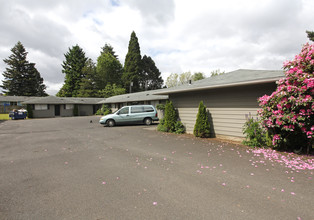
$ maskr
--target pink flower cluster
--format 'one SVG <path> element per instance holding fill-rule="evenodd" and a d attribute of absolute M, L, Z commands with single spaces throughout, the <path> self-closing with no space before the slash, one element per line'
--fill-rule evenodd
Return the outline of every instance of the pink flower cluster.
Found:
<path fill-rule="evenodd" d="M 277 89 L 270 96 L 266 95 L 259 98 L 259 104 L 261 108 L 258 112 L 259 116 L 261 117 L 263 126 L 273 134 L 273 146 L 280 146 L 282 140 L 289 137 L 291 132 L 299 132 L 305 137 L 309 139 L 308 142 L 312 142 L 314 130 L 313 126 L 314 122 L 314 107 L 313 103 L 314 85 L 314 44 L 310 44 L 306 43 L 303 47 L 300 54 L 295 56 L 294 60 L 284 62 L 285 78 L 281 79 L 277 82 Z"/>
<path fill-rule="evenodd" d="M 281 164 L 285 165 L 285 167 L 290 168 L 294 170 L 314 170 L 314 159 L 310 158 L 310 159 L 305 158 L 292 153 L 289 153 L 286 155 L 276 152 L 275 150 L 269 149 L 259 148 L 261 149 L 256 149 L 252 150 L 255 156 L 259 156 L 263 155 L 264 159 L 273 162 L 277 162 Z"/>

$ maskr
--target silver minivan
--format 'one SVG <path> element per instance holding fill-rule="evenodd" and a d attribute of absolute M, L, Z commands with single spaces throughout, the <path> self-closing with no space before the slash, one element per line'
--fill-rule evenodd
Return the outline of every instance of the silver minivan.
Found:
<path fill-rule="evenodd" d="M 131 106 L 125 106 L 121 108 L 115 112 L 111 114 L 106 115 L 102 117 L 101 118 L 99 122 L 100 124 L 105 125 L 112 127 L 119 124 L 142 124 L 151 125 L 153 121 L 158 121 L 158 115 L 156 110 L 154 106 L 150 105 L 133 105 Z"/>

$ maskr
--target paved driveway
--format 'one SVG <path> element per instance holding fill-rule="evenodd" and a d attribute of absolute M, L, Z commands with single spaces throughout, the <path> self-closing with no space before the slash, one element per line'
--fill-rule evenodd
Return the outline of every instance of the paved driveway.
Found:
<path fill-rule="evenodd" d="M 79 117 L 73 118 L 38 119 L 33 120 L 9 121 L 0 124 L 0 219 L 85 219 L 101 220 L 108 219 L 259 219 L 314 219 L 314 198 L 313 171 L 310 162 L 294 164 L 285 157 L 274 154 L 268 159 L 264 159 L 264 151 L 254 153 L 246 147 L 209 140 L 196 139 L 191 136 L 161 133 L 154 130 L 157 126 L 124 126 L 109 128 L 98 125 L 98 117 Z"/>

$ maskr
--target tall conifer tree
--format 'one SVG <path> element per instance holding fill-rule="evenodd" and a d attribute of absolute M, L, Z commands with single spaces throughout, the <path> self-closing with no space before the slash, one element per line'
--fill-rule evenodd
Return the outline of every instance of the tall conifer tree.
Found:
<path fill-rule="evenodd" d="M 144 55 L 142 61 L 142 72 L 141 76 L 140 83 L 142 90 L 150 90 L 159 89 L 162 87 L 163 81 L 161 74 L 159 70 L 156 66 L 154 61 L 153 61 L 151 57 Z"/>
<path fill-rule="evenodd" d="M 83 69 L 82 70 L 84 77 L 81 81 L 80 84 L 80 88 L 78 92 L 78 97 L 97 97 L 98 89 L 96 82 L 97 75 L 96 74 L 96 68 L 95 63 L 91 60 L 93 59 L 88 59 Z"/>
<path fill-rule="evenodd" d="M 46 87 L 43 83 L 43 79 L 38 71 L 35 66 L 35 63 L 29 63 L 26 58 L 28 53 L 26 51 L 22 43 L 19 41 L 11 50 L 12 54 L 8 58 L 3 60 L 8 66 L 3 73 L 4 78 L 2 87 L 6 95 L 25 96 L 46 96 L 47 94 L 45 91 Z"/>
<path fill-rule="evenodd" d="M 125 59 L 124 66 L 124 70 L 123 74 L 122 79 L 124 83 L 124 87 L 125 87 L 128 92 L 129 90 L 131 82 L 133 84 L 132 88 L 132 92 L 136 92 L 140 91 L 140 87 L 139 83 L 142 69 L 141 66 L 141 56 L 140 47 L 138 41 L 138 39 L 134 31 L 133 31 L 131 35 L 128 48 L 128 52 Z"/>
<path fill-rule="evenodd" d="M 118 55 L 116 55 L 114 49 L 113 51 L 113 47 L 109 44 L 106 43 L 104 47 L 100 48 L 102 49 L 101 54 L 105 53 L 109 53 L 117 59 L 118 59 Z"/>
<path fill-rule="evenodd" d="M 62 72 L 65 73 L 65 81 L 63 86 L 58 93 L 57 96 L 64 97 L 77 97 L 79 92 L 81 82 L 84 77 L 83 69 L 86 63 L 88 58 L 86 56 L 85 58 L 85 53 L 82 48 L 81 48 L 77 45 L 70 48 L 69 47 L 69 51 L 65 54 L 64 53 L 65 59 L 65 60 L 62 65 L 63 69 Z"/>

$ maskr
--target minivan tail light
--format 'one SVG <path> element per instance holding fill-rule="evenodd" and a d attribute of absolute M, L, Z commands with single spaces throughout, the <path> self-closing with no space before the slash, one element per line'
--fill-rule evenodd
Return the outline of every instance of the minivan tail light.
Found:
<path fill-rule="evenodd" d="M 158 113 L 156 111 L 155 117 L 158 117 Z"/>

